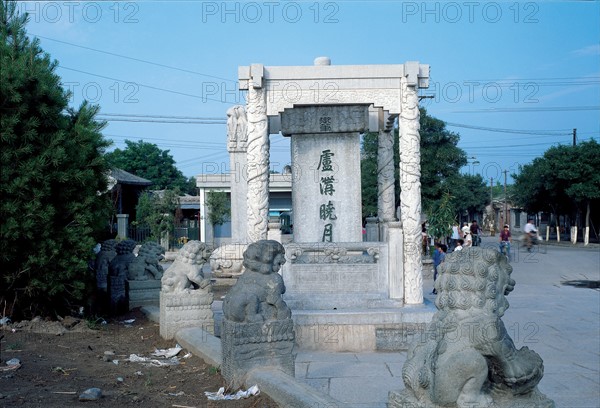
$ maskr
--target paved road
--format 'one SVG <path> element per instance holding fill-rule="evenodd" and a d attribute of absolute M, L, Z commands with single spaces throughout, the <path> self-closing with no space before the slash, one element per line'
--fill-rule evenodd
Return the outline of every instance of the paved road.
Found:
<path fill-rule="evenodd" d="M 545 374 L 539 386 L 540 390 L 556 401 L 557 407 L 576 408 L 600 408 L 600 290 L 565 286 L 561 282 L 571 280 L 591 280 L 600 281 L 600 248 L 585 248 L 568 246 L 546 246 L 544 253 L 520 251 L 513 253 L 513 277 L 517 283 L 515 289 L 508 297 L 510 306 L 503 320 L 517 347 L 527 346 L 540 354 L 544 360 Z M 407 353 L 329 353 L 299 352 L 296 362 L 296 377 L 344 402 L 344 407 L 363 408 L 384 408 L 389 390 L 403 388 L 401 369 Z M 431 279 L 424 282 L 425 297 L 433 301 Z M 496 246 L 497 237 L 483 237 L 483 245 Z"/>

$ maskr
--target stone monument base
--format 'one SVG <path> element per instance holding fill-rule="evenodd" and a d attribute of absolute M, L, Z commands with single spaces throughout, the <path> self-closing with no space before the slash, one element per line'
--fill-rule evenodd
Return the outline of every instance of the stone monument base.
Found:
<path fill-rule="evenodd" d="M 161 280 L 153 279 L 147 280 L 127 280 L 127 285 L 129 297 L 129 310 L 137 307 L 146 306 L 159 305 L 160 300 Z"/>
<path fill-rule="evenodd" d="M 244 385 L 244 380 L 249 371 L 256 368 L 274 367 L 293 377 L 295 368 L 295 356 L 292 352 L 294 345 L 294 327 L 292 319 L 279 320 L 255 323 L 243 323 L 233 322 L 227 319 L 223 319 L 221 338 L 223 358 L 223 363 L 221 369 L 222 374 L 229 386 L 235 389 Z"/>
<path fill-rule="evenodd" d="M 490 394 L 494 401 L 486 408 L 555 408 L 555 403 L 547 397 L 536 388 L 533 392 L 525 395 L 513 395 L 507 391 L 497 390 Z M 388 397 L 387 408 L 456 408 L 455 404 L 443 407 L 439 405 L 428 402 L 423 402 L 416 399 L 411 391 L 406 390 L 390 391 Z"/>
<path fill-rule="evenodd" d="M 423 333 L 435 312 L 435 308 L 430 302 L 420 305 L 388 308 L 325 310 L 292 310 L 292 317 L 295 323 L 296 339 L 296 344 L 300 350 L 315 350 L 335 352 L 396 351 L 408 350 L 409 345 Z"/>
<path fill-rule="evenodd" d="M 110 316 L 117 316 L 128 312 L 129 308 L 126 286 L 126 279 L 120 276 L 108 276 L 108 308 Z"/>
<path fill-rule="evenodd" d="M 173 339 L 177 331 L 183 328 L 190 327 L 199 327 L 210 333 L 214 333 L 214 326 L 213 313 L 211 307 L 213 300 L 213 293 L 202 290 L 191 290 L 184 292 L 168 293 L 160 292 L 160 336 L 166 339 Z"/>

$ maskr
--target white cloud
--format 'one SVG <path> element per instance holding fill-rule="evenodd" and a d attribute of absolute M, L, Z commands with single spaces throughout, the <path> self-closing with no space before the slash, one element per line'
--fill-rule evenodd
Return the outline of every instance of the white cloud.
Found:
<path fill-rule="evenodd" d="M 591 56 L 600 55 L 600 44 L 593 44 L 595 45 L 591 45 L 572 51 L 573 55 L 581 57 L 587 56 Z"/>

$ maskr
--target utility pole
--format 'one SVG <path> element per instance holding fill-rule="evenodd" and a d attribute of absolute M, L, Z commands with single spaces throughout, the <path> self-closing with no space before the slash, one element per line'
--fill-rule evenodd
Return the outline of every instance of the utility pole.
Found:
<path fill-rule="evenodd" d="M 504 176 L 504 212 L 505 224 L 510 225 L 510 218 L 507 207 L 507 174 L 508 170 L 503 170 Z"/>
<path fill-rule="evenodd" d="M 493 204 L 493 177 L 490 177 L 490 209 L 491 223 L 490 232 L 491 236 L 495 236 L 495 212 Z"/>
<path fill-rule="evenodd" d="M 577 129 L 575 127 L 573 130 L 573 146 L 576 146 Z"/>

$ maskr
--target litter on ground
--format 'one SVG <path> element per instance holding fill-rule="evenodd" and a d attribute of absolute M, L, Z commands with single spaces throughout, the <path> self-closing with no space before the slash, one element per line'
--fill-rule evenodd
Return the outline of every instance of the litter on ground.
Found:
<path fill-rule="evenodd" d="M 253 385 L 253 386 L 249 388 L 245 391 L 241 390 L 234 394 L 224 394 L 225 390 L 223 386 L 216 392 L 206 392 L 205 390 L 205 394 L 209 400 L 238 400 L 242 398 L 247 398 L 251 396 L 259 395 L 260 393 L 257 385 Z"/>

